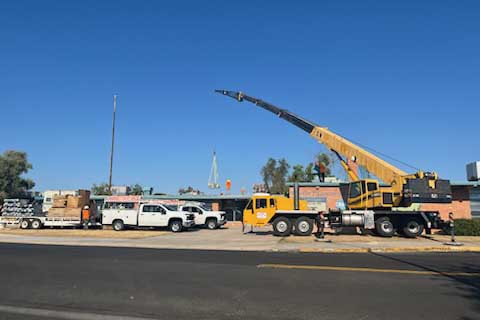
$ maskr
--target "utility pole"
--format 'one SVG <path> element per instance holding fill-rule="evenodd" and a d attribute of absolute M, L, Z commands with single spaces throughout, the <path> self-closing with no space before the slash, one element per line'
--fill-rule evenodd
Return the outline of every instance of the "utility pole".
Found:
<path fill-rule="evenodd" d="M 110 161 L 109 180 L 109 189 L 110 195 L 112 192 L 112 171 L 114 154 L 114 150 L 115 132 L 115 123 L 116 109 L 116 105 L 117 95 L 113 95 L 113 112 L 112 131 L 112 139 L 111 146 Z"/>

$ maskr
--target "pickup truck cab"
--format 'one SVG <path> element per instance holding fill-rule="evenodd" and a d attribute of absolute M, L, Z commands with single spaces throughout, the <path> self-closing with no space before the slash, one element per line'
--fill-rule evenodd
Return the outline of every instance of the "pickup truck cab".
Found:
<path fill-rule="evenodd" d="M 195 225 L 202 226 L 206 227 L 211 230 L 216 229 L 222 226 L 226 223 L 226 213 L 223 211 L 213 211 L 200 204 L 186 204 L 180 207 L 181 211 L 190 213 L 194 214 L 195 220 Z"/>
<path fill-rule="evenodd" d="M 164 204 L 150 203 L 143 203 L 139 204 L 133 203 L 105 202 L 102 214 L 102 225 L 111 225 L 115 231 L 121 231 L 128 227 L 167 227 L 173 232 L 180 232 L 184 229 L 194 226 L 194 214 L 178 211 L 176 206 Z"/>

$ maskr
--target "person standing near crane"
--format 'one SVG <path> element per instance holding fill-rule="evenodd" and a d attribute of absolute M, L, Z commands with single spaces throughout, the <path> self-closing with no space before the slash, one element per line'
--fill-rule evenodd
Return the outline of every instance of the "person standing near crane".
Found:
<path fill-rule="evenodd" d="M 320 182 L 325 182 L 326 165 L 322 162 L 321 161 L 317 161 L 314 169 L 317 173 Z"/>

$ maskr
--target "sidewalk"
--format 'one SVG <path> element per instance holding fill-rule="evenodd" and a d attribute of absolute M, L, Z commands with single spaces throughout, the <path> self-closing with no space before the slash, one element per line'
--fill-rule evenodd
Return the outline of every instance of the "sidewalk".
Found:
<path fill-rule="evenodd" d="M 324 240 L 317 241 L 315 237 L 302 237 L 292 236 L 283 238 L 273 236 L 269 228 L 256 229 L 254 233 L 243 234 L 240 225 L 232 224 L 225 228 L 214 230 L 199 229 L 180 233 L 172 233 L 167 231 L 133 230 L 118 232 L 106 230 L 73 230 L 69 229 L 55 230 L 34 230 L 0 229 L 0 242 L 8 243 L 84 246 L 132 247 L 141 248 L 223 250 L 246 251 L 275 251 L 340 253 L 351 252 L 480 252 L 480 237 L 457 237 L 457 242 L 462 242 L 464 246 L 456 247 L 443 245 L 450 240 L 449 236 L 439 235 L 426 236 L 415 239 L 409 239 L 398 237 L 384 238 L 368 235 L 326 235 Z"/>

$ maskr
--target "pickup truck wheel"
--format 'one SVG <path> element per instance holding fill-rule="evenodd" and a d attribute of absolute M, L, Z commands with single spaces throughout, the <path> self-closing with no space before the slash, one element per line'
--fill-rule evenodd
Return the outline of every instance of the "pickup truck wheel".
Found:
<path fill-rule="evenodd" d="M 216 219 L 212 218 L 210 219 L 208 219 L 206 223 L 208 229 L 213 230 L 217 228 L 218 226 Z"/>
<path fill-rule="evenodd" d="M 307 217 L 301 217 L 296 220 L 295 227 L 295 234 L 299 236 L 309 236 L 312 234 L 314 223 L 313 225 L 313 220 Z"/>
<path fill-rule="evenodd" d="M 379 236 L 386 237 L 391 237 L 394 235 L 395 231 L 394 227 L 392 223 L 388 217 L 379 217 L 375 222 L 376 232 L 377 232 Z"/>
<path fill-rule="evenodd" d="M 410 238 L 414 238 L 422 234 L 424 229 L 424 225 L 420 223 L 416 220 L 411 220 L 406 223 L 402 230 L 403 231 L 402 233 L 405 237 Z"/>
<path fill-rule="evenodd" d="M 121 220 L 115 220 L 112 225 L 112 226 L 115 231 L 120 231 L 124 230 L 125 227 L 123 221 Z"/>
<path fill-rule="evenodd" d="M 34 229 L 40 229 L 42 226 L 41 221 L 37 219 L 36 219 L 32 221 L 31 224 L 31 228 Z"/>
<path fill-rule="evenodd" d="M 30 222 L 27 220 L 22 220 L 20 224 L 20 228 L 23 229 L 29 229 L 30 227 Z"/>
<path fill-rule="evenodd" d="M 183 227 L 182 222 L 181 220 L 174 220 L 170 222 L 169 227 L 172 232 L 181 232 Z"/>
<path fill-rule="evenodd" d="M 289 236 L 291 233 L 292 229 L 292 225 L 291 220 L 285 217 L 277 217 L 273 222 L 273 226 L 274 232 L 272 233 L 276 236 Z"/>

